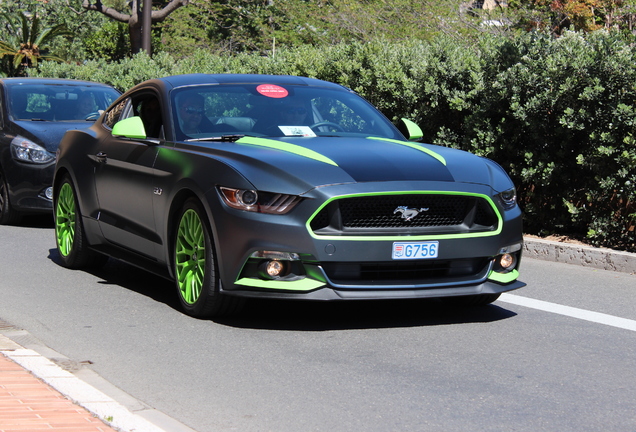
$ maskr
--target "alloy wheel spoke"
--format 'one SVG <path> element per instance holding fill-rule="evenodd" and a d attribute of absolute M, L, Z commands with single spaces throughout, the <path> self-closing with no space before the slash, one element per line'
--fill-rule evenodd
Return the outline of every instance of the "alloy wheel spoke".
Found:
<path fill-rule="evenodd" d="M 187 210 L 182 217 L 178 230 L 177 239 L 175 247 L 175 261 L 176 265 L 177 281 L 181 295 L 184 301 L 189 304 L 194 304 L 200 296 L 204 282 L 205 272 L 205 238 L 202 224 L 200 219 L 196 212 L 192 210 Z"/>

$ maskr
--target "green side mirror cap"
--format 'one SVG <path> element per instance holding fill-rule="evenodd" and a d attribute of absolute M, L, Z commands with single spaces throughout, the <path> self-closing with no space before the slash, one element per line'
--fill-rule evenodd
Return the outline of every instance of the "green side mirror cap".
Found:
<path fill-rule="evenodd" d="M 142 121 L 140 117 L 134 116 L 120 121 L 116 123 L 113 127 L 112 132 L 113 135 L 120 136 L 133 139 L 146 139 L 146 133 L 145 128 Z"/>
<path fill-rule="evenodd" d="M 423 132 L 419 126 L 414 122 L 406 118 L 402 118 L 401 123 L 399 128 L 402 133 L 411 141 L 417 141 L 421 140 L 423 136 Z"/>

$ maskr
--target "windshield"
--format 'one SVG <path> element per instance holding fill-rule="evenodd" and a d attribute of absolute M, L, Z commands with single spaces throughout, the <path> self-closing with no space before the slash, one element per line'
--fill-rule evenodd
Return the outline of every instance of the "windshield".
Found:
<path fill-rule="evenodd" d="M 388 120 L 366 101 L 353 93 L 347 91 L 316 87 L 288 85 L 229 84 L 196 86 L 173 90 L 172 95 L 173 118 L 177 140 L 201 140 L 226 135 L 239 136 L 244 135 L 260 137 L 303 136 L 362 137 L 374 136 L 404 140 L 402 136 Z"/>
<path fill-rule="evenodd" d="M 7 87 L 9 113 L 14 120 L 74 121 L 94 120 L 120 95 L 117 91 L 108 87 L 84 85 L 50 84 L 15 84 Z"/>

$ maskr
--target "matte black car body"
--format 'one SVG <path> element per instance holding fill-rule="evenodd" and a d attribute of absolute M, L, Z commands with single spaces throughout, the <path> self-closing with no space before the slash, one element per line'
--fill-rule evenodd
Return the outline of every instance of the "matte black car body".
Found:
<path fill-rule="evenodd" d="M 2 78 L 0 82 L 0 223 L 16 222 L 22 214 L 52 212 L 52 184 L 57 146 L 67 130 L 88 127 L 98 116 L 97 110 L 103 110 L 121 94 L 111 87 L 103 84 L 73 80 L 28 78 Z M 93 116 L 86 119 L 75 115 L 74 108 L 82 96 L 89 97 L 94 104 Z M 16 156 L 17 151 L 23 158 Z"/>
<path fill-rule="evenodd" d="M 55 177 L 55 196 L 66 183 L 71 205 L 76 202 L 81 238 L 71 231 L 71 242 L 64 247 L 66 229 L 59 220 L 58 244 L 69 257 L 79 239 L 82 253 L 107 255 L 121 259 L 180 282 L 176 272 L 181 239 L 177 233 L 185 214 L 197 214 L 209 233 L 206 249 L 215 255 L 206 268 L 206 276 L 214 269 L 209 297 L 219 299 L 257 297 L 325 300 L 442 297 L 491 302 L 501 293 L 524 286 L 517 279 L 522 247 L 522 213 L 517 205 L 511 180 L 498 164 L 462 151 L 408 141 L 400 131 L 419 129 L 406 120 L 399 129 L 350 90 L 336 84 L 301 77 L 252 75 L 184 75 L 146 81 L 123 94 L 90 129 L 68 131 L 60 145 Z M 185 121 L 176 114 L 185 107 L 185 95 L 194 92 L 203 98 L 207 131 L 184 133 Z M 307 105 L 288 111 L 311 116 L 306 126 L 286 127 L 274 119 L 295 98 Z M 189 308 L 197 301 L 181 301 L 191 315 L 213 315 L 221 310 Z M 73 222 L 74 212 L 66 212 L 60 203 L 60 216 Z M 87 261 L 72 259 L 64 264 L 74 268 Z M 417 249 L 418 259 L 407 258 Z"/>

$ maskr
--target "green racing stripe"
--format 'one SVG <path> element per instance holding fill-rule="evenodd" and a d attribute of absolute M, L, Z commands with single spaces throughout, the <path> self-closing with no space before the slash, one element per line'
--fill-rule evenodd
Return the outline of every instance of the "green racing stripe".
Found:
<path fill-rule="evenodd" d="M 338 166 L 333 160 L 314 151 L 297 145 L 264 138 L 261 138 L 245 136 L 236 141 L 238 144 L 247 144 L 271 148 L 295 154 L 304 157 L 325 163 L 336 166 Z"/>
<path fill-rule="evenodd" d="M 379 137 L 368 137 L 368 139 L 372 139 L 377 140 L 390 142 L 409 147 L 423 152 L 436 159 L 446 167 L 446 161 L 444 157 L 435 152 L 420 145 L 409 142 L 402 141 L 385 138 Z"/>

